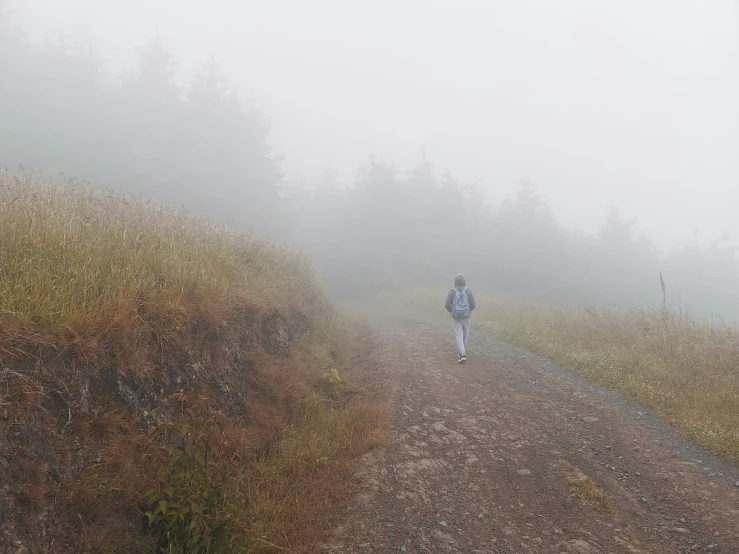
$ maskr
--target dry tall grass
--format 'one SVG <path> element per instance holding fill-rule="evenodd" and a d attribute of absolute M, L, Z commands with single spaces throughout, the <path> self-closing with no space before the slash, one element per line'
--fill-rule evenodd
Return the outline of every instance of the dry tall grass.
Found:
<path fill-rule="evenodd" d="M 50 542 L 61 552 L 140 552 L 156 550 L 160 526 L 145 536 L 140 527 L 141 511 L 151 508 L 141 493 L 148 489 L 191 499 L 189 487 L 178 487 L 177 474 L 156 474 L 178 452 L 162 442 L 161 430 L 190 424 L 165 413 L 155 423 L 158 433 L 142 423 L 134 409 L 100 388 L 87 388 L 107 365 L 141 376 L 141 387 L 184 375 L 189 371 L 179 355 L 185 354 L 216 378 L 211 383 L 202 372 L 188 384 L 187 396 L 220 417 L 231 408 L 242 408 L 244 416 L 204 426 L 231 446 L 204 465 L 205 471 L 227 476 L 228 490 L 234 489 L 243 500 L 232 512 L 223 507 L 215 514 L 234 521 L 232 552 L 313 552 L 324 536 L 334 503 L 343 497 L 351 461 L 382 439 L 388 412 L 371 380 L 382 381 L 372 365 L 372 348 L 328 304 L 308 258 L 287 248 L 133 198 L 69 183 L 57 186 L 34 176 L 0 174 L 0 383 L 0 464 L 11 470 L 0 478 L 0 512 L 7 508 L 7 518 L 32 523 L 23 539 L 41 549 Z M 48 470 L 16 436 L 23 424 L 43 438 L 64 476 L 58 484 L 47 479 Z M 276 316 L 293 323 L 287 351 L 272 354 L 263 344 L 271 332 L 263 326 Z M 53 522 L 46 537 L 36 527 L 38 513 Z M 229 380 L 248 385 L 235 399 Z M 342 376 L 337 384 L 321 378 L 327 371 Z M 180 544 L 165 528 L 168 545 Z M 156 381 L 157 371 L 170 377 Z M 6 537 L 0 529 L 0 551 Z"/>
<path fill-rule="evenodd" d="M 60 187 L 29 175 L 13 176 L 0 173 L 0 339 L 5 355 L 12 355 L 36 333 L 75 344 L 75 353 L 80 359 L 96 357 L 102 349 L 129 348 L 133 345 L 119 343 L 124 336 L 137 343 L 150 342 L 164 346 L 174 344 L 191 325 L 220 324 L 236 306 L 245 305 L 275 309 L 309 304 L 321 298 L 320 287 L 307 258 L 257 237 L 248 236 L 136 198 L 70 184 Z"/>
<path fill-rule="evenodd" d="M 596 382 L 619 392 L 643 405 L 654 409 L 683 432 L 701 444 L 731 460 L 739 461 L 739 327 L 698 318 L 676 307 L 604 309 L 570 307 L 520 302 L 500 302 L 486 303 L 484 299 L 476 315 L 476 324 L 500 338 L 528 349 Z"/>

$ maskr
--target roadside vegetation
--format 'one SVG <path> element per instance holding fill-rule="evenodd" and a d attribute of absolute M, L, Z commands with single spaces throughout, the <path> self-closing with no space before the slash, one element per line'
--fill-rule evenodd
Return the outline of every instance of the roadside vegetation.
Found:
<path fill-rule="evenodd" d="M 372 345 L 362 338 L 359 328 L 332 310 L 308 259 L 286 248 L 128 196 L 72 184 L 56 185 L 28 175 L 0 174 L 0 459 L 0 512 L 4 513 L 0 546 L 40 551 L 52 544 L 57 552 L 312 552 L 323 537 L 334 506 L 349 490 L 346 480 L 350 462 L 382 440 L 387 413 L 378 395 L 381 378 L 371 363 Z"/>
<path fill-rule="evenodd" d="M 692 315 L 679 307 L 667 306 L 606 309 L 602 308 L 563 306 L 538 303 L 496 302 L 482 309 L 477 317 L 478 326 L 499 338 L 525 348 L 552 360 L 592 381 L 610 388 L 643 405 L 653 409 L 681 431 L 709 449 L 731 460 L 739 461 L 739 363 L 739 328 Z"/>

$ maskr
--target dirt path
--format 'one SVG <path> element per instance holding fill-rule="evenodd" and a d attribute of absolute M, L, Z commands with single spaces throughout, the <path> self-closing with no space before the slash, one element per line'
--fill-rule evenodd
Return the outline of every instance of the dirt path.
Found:
<path fill-rule="evenodd" d="M 375 332 L 389 376 L 394 429 L 389 443 L 362 458 L 356 476 L 362 493 L 347 504 L 336 522 L 335 540 L 324 551 L 335 553 L 427 552 L 579 554 L 703 552 L 739 553 L 739 471 L 697 448 L 646 411 L 519 349 L 473 331 L 469 346 L 470 362 L 457 366 L 449 322 L 403 316 L 374 318 Z"/>

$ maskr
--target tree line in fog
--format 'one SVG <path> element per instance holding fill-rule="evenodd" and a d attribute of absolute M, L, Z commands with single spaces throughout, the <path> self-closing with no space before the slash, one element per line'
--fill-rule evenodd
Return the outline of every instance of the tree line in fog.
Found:
<path fill-rule="evenodd" d="M 670 253 L 660 252 L 615 208 L 606 209 L 599 232 L 588 234 L 562 226 L 532 185 L 522 184 L 514 194 L 493 205 L 482 188 L 459 182 L 450 171 L 437 171 L 432 162 L 421 154 L 413 167 L 399 167 L 381 160 L 370 160 L 346 183 L 330 172 L 306 186 L 285 181 L 280 158 L 269 142 L 269 124 L 257 106 L 243 101 L 214 62 L 207 63 L 185 87 L 175 83 L 176 60 L 159 37 L 142 47 L 136 69 L 120 77 L 107 74 L 102 61 L 83 43 L 74 40 L 40 46 L 30 44 L 5 13 L 0 11 L 0 161 L 11 173 L 20 168 L 54 177 L 61 174 L 107 185 L 167 204 L 185 207 L 201 215 L 288 242 L 312 255 L 330 291 L 366 294 L 419 285 L 448 285 L 455 274 L 463 271 L 476 288 L 497 293 L 592 304 L 662 302 L 659 273 L 664 275 L 669 302 L 686 304 L 696 311 L 727 316 L 739 316 L 739 296 L 734 285 L 739 279 L 739 266 L 731 241 L 722 236 L 709 246 L 690 244 Z"/>

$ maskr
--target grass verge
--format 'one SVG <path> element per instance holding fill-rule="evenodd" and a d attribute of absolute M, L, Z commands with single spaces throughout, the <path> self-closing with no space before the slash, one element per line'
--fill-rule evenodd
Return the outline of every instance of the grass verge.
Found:
<path fill-rule="evenodd" d="M 351 464 L 359 456 L 367 452 L 383 441 L 390 417 L 388 408 L 382 401 L 383 378 L 371 355 L 374 347 L 359 336 L 358 329 L 335 317 L 323 321 L 317 330 L 296 346 L 294 355 L 305 364 L 309 378 L 299 406 L 291 423 L 281 431 L 279 439 L 265 456 L 259 457 L 249 473 L 244 489 L 250 501 L 248 540 L 254 552 L 288 551 L 298 553 L 315 553 L 321 541 L 325 538 L 330 519 L 336 515 L 333 510 L 335 503 L 351 493 Z"/>
<path fill-rule="evenodd" d="M 730 460 L 739 461 L 739 363 L 739 328 L 699 318 L 675 307 L 604 309 L 558 306 L 535 303 L 494 302 L 482 306 L 477 315 L 477 325 L 499 338 L 530 350 L 654 410 L 680 430 L 704 446 Z"/>

